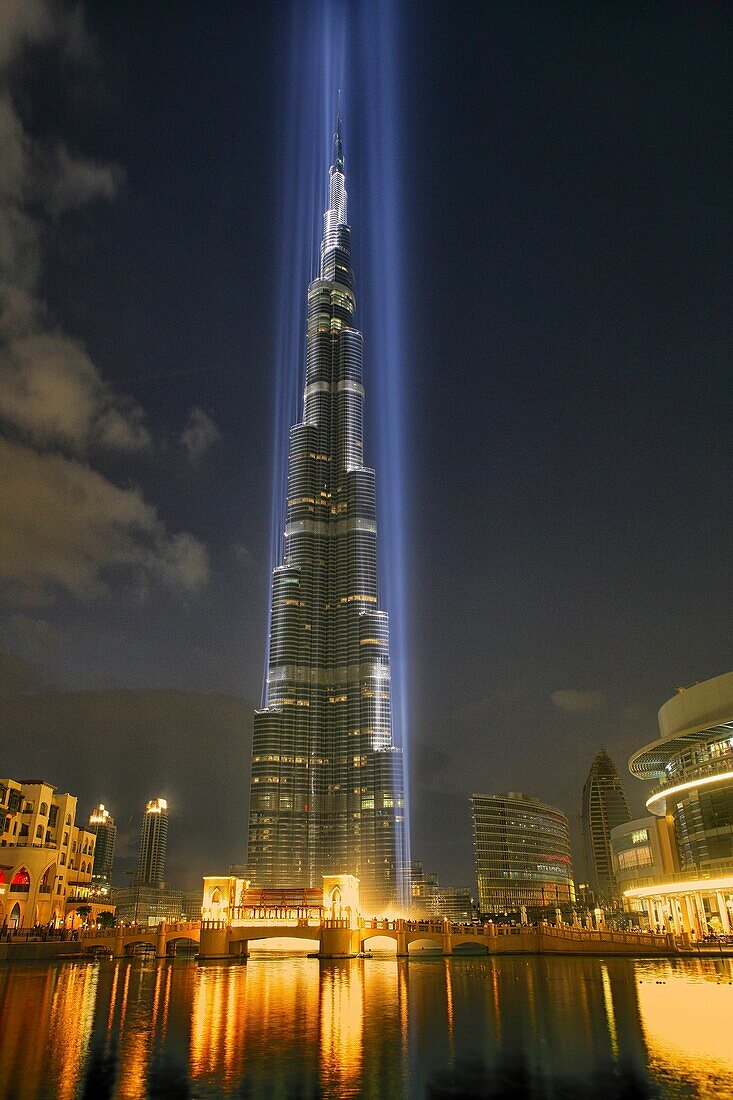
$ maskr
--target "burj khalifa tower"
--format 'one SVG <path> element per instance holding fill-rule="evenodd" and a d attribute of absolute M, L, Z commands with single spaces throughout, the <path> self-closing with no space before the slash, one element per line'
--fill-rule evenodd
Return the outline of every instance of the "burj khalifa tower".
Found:
<path fill-rule="evenodd" d="M 330 201 L 324 215 L 319 274 L 307 291 L 306 372 L 302 420 L 290 428 L 284 556 L 273 572 L 268 665 L 264 708 L 255 712 L 248 839 L 248 874 L 254 886 L 320 888 L 322 874 L 351 873 L 360 879 L 363 912 L 379 915 L 409 903 L 409 869 L 407 865 L 403 754 L 393 741 L 390 690 L 389 618 L 378 602 L 375 471 L 363 463 L 362 333 L 355 327 L 354 277 L 351 264 L 341 120 L 339 112 L 329 173 Z"/>

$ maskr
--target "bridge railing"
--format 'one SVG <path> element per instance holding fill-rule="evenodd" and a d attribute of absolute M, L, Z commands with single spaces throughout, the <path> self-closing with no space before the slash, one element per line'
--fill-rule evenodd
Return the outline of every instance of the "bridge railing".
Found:
<path fill-rule="evenodd" d="M 79 933 L 82 940 L 99 939 L 114 939 L 120 937 L 125 938 L 142 935 L 149 936 L 157 935 L 163 926 L 166 934 L 175 933 L 198 932 L 205 922 L 194 921 L 169 923 L 164 921 L 156 925 L 139 924 L 121 925 L 110 928 L 84 929 Z M 221 922 L 222 927 L 226 926 Z"/>
<path fill-rule="evenodd" d="M 323 906 L 282 907 L 278 906 L 235 906 L 230 911 L 230 921 L 270 923 L 287 922 L 302 925 L 308 925 L 312 923 L 320 924 L 323 919 Z"/>

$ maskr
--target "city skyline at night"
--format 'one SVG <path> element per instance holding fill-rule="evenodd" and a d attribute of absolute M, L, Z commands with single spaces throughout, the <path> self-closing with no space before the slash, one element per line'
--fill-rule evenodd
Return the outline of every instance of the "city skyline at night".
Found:
<path fill-rule="evenodd" d="M 637 5 L 495 0 L 203 0 L 0 0 L 0 1100 L 180 1096 L 392 1100 L 733 1097 L 733 676 L 731 654 L 733 491 L 730 432 L 733 21 L 726 6 L 695 0 Z"/>
<path fill-rule="evenodd" d="M 102 2 L 84 4 L 76 21 L 31 0 L 4 29 L 0 74 L 8 139 L 0 169 L 8 247 L 2 253 L 2 685 L 14 774 L 44 773 L 87 805 L 112 805 L 118 828 L 115 868 L 136 870 L 138 806 L 163 791 L 176 827 L 167 874 L 191 887 L 212 862 L 243 862 L 252 712 L 260 699 L 269 571 L 279 557 L 271 535 L 285 526 L 272 465 L 283 444 L 273 409 L 292 425 L 304 373 L 302 293 L 315 272 L 335 95 L 341 85 L 349 126 L 352 219 L 359 232 L 353 260 L 364 332 L 365 434 L 379 481 L 381 599 L 392 620 L 392 674 L 401 668 L 396 734 L 409 740 L 413 847 L 445 884 L 473 880 L 469 792 L 527 790 L 566 812 L 579 865 L 577 818 L 585 774 L 600 745 L 620 764 L 655 734 L 657 709 L 675 687 L 721 674 L 729 668 L 730 500 L 723 394 L 730 352 L 722 226 L 730 205 L 724 85 L 721 14 L 709 7 L 685 7 L 678 17 L 551 8 L 531 14 L 497 3 L 490 19 L 463 5 L 275 4 L 267 11 L 224 4 L 219 19 L 202 18 L 192 5 L 125 14 Z M 643 813 L 643 792 L 624 780 L 635 816 Z"/>

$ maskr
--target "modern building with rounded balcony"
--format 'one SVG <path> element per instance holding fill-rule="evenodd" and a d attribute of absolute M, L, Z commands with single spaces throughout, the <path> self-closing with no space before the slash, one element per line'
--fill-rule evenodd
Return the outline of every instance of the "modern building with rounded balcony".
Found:
<path fill-rule="evenodd" d="M 650 813 L 666 820 L 673 834 L 673 866 L 656 882 L 625 889 L 625 896 L 644 902 L 650 922 L 676 932 L 693 932 L 698 936 L 713 930 L 730 936 L 733 932 L 733 671 L 680 691 L 659 709 L 660 738 L 640 749 L 629 761 L 629 771 L 639 779 L 656 782 L 645 803 Z"/>

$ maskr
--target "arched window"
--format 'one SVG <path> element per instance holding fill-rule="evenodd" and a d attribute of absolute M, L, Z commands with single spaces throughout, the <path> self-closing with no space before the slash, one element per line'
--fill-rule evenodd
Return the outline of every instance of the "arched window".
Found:
<path fill-rule="evenodd" d="M 36 838 L 39 839 L 43 840 L 43 829 L 42 825 L 38 824 L 36 831 Z"/>
<path fill-rule="evenodd" d="M 30 875 L 25 867 L 21 867 L 12 878 L 10 886 L 10 892 L 17 892 L 28 893 L 30 886 Z"/>
<path fill-rule="evenodd" d="M 71 825 L 71 815 L 69 814 L 67 814 L 66 821 L 66 825 L 69 826 Z"/>
<path fill-rule="evenodd" d="M 9 925 L 11 929 L 16 929 L 20 922 L 20 908 L 18 903 L 16 902 L 10 913 L 9 920 Z"/>
<path fill-rule="evenodd" d="M 222 897 L 220 890 L 217 887 L 212 894 L 212 904 L 217 905 L 221 903 Z"/>
<path fill-rule="evenodd" d="M 48 813 L 48 805 L 43 801 L 40 805 L 40 814 L 45 817 Z"/>
<path fill-rule="evenodd" d="M 72 842 L 72 852 L 75 853 L 77 848 L 76 841 Z"/>

